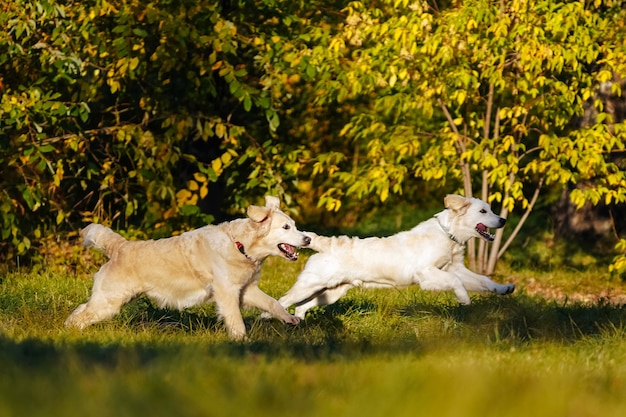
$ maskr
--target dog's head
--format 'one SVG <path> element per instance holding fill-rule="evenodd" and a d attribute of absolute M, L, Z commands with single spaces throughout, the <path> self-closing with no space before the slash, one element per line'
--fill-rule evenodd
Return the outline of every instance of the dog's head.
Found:
<path fill-rule="evenodd" d="M 448 195 L 444 200 L 444 206 L 452 212 L 451 221 L 451 231 L 456 236 L 464 241 L 472 237 L 479 237 L 489 242 L 493 241 L 495 237 L 489 231 L 490 228 L 503 228 L 507 220 L 493 213 L 493 212 L 488 204 L 480 199 L 463 197 L 458 195 Z"/>
<path fill-rule="evenodd" d="M 248 217 L 252 220 L 258 229 L 257 239 L 252 244 L 256 250 L 261 250 L 268 255 L 277 255 L 293 261 L 297 260 L 299 255 L 296 248 L 309 246 L 311 238 L 298 230 L 293 219 L 279 209 L 280 202 L 277 197 L 270 196 L 266 196 L 266 204 L 264 207 L 252 205 L 248 207 L 247 212 Z"/>

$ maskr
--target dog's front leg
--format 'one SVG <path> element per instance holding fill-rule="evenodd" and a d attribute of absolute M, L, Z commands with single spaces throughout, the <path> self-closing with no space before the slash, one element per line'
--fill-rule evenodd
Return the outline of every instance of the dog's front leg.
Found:
<path fill-rule="evenodd" d="M 222 318 L 226 328 L 231 338 L 235 340 L 240 340 L 244 339 L 246 335 L 246 331 L 240 307 L 240 298 L 241 288 L 225 288 L 217 284 L 214 287 L 214 298 L 218 309 L 218 313 Z"/>
<path fill-rule="evenodd" d="M 446 271 L 441 270 L 434 266 L 432 266 L 427 268 L 422 272 L 417 280 L 420 286 L 424 290 L 438 291 L 453 290 L 459 303 L 465 305 L 470 305 L 470 297 L 461 280 L 456 275 Z"/>
<path fill-rule="evenodd" d="M 247 305 L 261 310 L 267 312 L 273 316 L 289 324 L 297 325 L 300 322 L 298 318 L 290 314 L 281 306 L 277 300 L 268 295 L 258 288 L 257 283 L 253 283 L 244 289 L 243 296 L 243 302 Z"/>
<path fill-rule="evenodd" d="M 464 265 L 450 267 L 449 271 L 457 275 L 462 282 L 466 290 L 480 292 L 491 292 L 502 295 L 509 294 L 515 290 L 515 284 L 500 284 L 493 281 L 486 276 L 478 274 L 468 269 Z"/>

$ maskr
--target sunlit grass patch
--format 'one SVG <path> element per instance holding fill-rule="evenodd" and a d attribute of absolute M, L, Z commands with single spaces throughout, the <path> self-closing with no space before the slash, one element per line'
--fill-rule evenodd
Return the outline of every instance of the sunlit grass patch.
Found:
<path fill-rule="evenodd" d="M 182 311 L 160 309 L 145 297 L 130 302 L 115 318 L 80 331 L 62 327 L 67 315 L 90 296 L 92 279 L 76 275 L 44 271 L 4 273 L 0 289 L 0 416 L 134 416 L 148 413 L 152 416 L 191 416 L 218 415 L 241 416 L 323 415 L 466 416 L 619 416 L 626 405 L 626 312 L 623 305 L 604 301 L 584 302 L 545 298 L 525 292 L 522 284 L 512 296 L 472 295 L 472 305 L 459 307 L 453 294 L 424 292 L 417 287 L 388 290 L 353 289 L 334 305 L 312 309 L 300 326 L 289 326 L 277 320 L 263 320 L 255 309 L 243 310 L 249 338 L 242 342 L 231 342 L 211 303 Z M 267 262 L 262 278 L 262 287 L 274 297 L 280 297 L 292 285 L 306 258 L 293 264 L 278 259 Z M 564 291 L 569 291 L 566 277 L 558 276 Z"/>

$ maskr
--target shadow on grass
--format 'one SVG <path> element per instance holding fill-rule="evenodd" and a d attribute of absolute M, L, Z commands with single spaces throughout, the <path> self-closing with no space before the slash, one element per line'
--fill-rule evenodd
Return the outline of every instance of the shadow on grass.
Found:
<path fill-rule="evenodd" d="M 115 368 L 123 361 L 127 361 L 132 355 L 132 361 L 139 364 L 149 362 L 159 355 L 161 349 L 146 346 L 130 348 L 121 344 L 103 344 L 92 342 L 81 343 L 69 346 L 65 345 L 59 345 L 50 340 L 30 339 L 23 340 L 18 342 L 4 337 L 0 337 L 0 362 L 5 370 L 10 367 L 14 367 L 18 369 L 29 369 L 34 372 L 51 366 L 63 369 L 68 366 L 68 361 L 77 360 L 83 364 L 96 365 L 108 368 Z"/>
<path fill-rule="evenodd" d="M 511 296 L 479 296 L 468 306 L 444 303 L 436 296 L 421 292 L 422 296 L 407 300 L 403 305 L 383 308 L 376 302 L 366 298 L 345 298 L 334 304 L 308 310 L 306 320 L 294 327 L 275 320 L 261 320 L 255 311 L 243 316 L 249 335 L 248 343 L 231 343 L 225 345 L 235 354 L 257 351 L 312 359 L 336 355 L 342 356 L 344 352 L 364 354 L 375 353 L 385 349 L 394 352 L 419 350 L 421 341 L 428 344 L 438 339 L 453 338 L 457 341 L 485 340 L 495 342 L 506 340 L 521 343 L 536 341 L 571 343 L 618 329 L 626 333 L 626 306 L 600 301 L 594 304 L 575 302 L 560 302 L 522 294 Z M 127 322 L 128 326 L 154 328 L 158 331 L 183 332 L 187 334 L 224 332 L 223 324 L 218 318 L 214 309 L 168 310 L 156 308 L 146 299 L 142 304 L 138 304 Z M 426 319 L 431 319 L 435 327 L 456 329 L 454 333 L 420 331 L 420 326 L 427 327 Z M 365 323 L 365 317 L 373 317 L 374 324 Z"/>
<path fill-rule="evenodd" d="M 522 295 L 511 297 L 485 297 L 477 299 L 469 306 L 456 305 L 452 306 L 424 303 L 414 303 L 400 309 L 400 314 L 406 317 L 412 317 L 428 315 L 438 317 L 443 320 L 452 320 L 475 334 L 498 339 L 510 338 L 525 342 L 536 340 L 570 343 L 589 337 L 599 336 L 605 332 L 626 328 L 626 306 L 613 304 L 601 301 L 595 304 L 589 304 L 574 302 L 560 302 Z"/>
<path fill-rule="evenodd" d="M 138 328 L 154 328 L 159 331 L 164 332 L 179 332 L 192 333 L 205 330 L 219 331 L 223 324 L 220 320 L 213 305 L 209 305 L 182 310 L 157 308 L 147 297 L 142 297 L 124 306 L 121 315 L 121 320 L 128 326 Z"/>
<path fill-rule="evenodd" d="M 116 368 L 126 363 L 141 367 L 156 360 L 171 360 L 184 355 L 249 360 L 260 355 L 268 360 L 290 358 L 300 361 L 355 361 L 369 356 L 384 355 L 420 355 L 431 350 L 461 344 L 497 345 L 502 342 L 529 344 L 547 342 L 568 344 L 609 335 L 626 334 L 626 307 L 602 302 L 591 305 L 569 302 L 561 303 L 523 295 L 511 297 L 480 297 L 468 306 L 447 305 L 418 298 L 402 306 L 380 311 L 378 305 L 373 301 L 345 299 L 333 305 L 312 310 L 300 325 L 294 327 L 275 320 L 263 320 L 249 313 L 245 319 L 250 338 L 243 342 L 227 341 L 222 324 L 212 310 L 186 310 L 181 312 L 154 308 L 148 303 L 141 303 L 123 314 L 127 317 L 124 326 L 147 332 L 147 339 L 113 341 L 103 328 L 106 342 L 93 341 L 93 334 L 89 338 L 29 339 L 17 341 L 0 334 L 0 366 L 36 370 L 42 367 L 54 366 L 61 372 L 68 362 L 77 361 L 84 367 L 94 366 Z M 453 322 L 455 330 L 451 332 L 421 332 L 419 326 L 441 327 Z M 370 326 L 368 319 L 377 324 Z"/>

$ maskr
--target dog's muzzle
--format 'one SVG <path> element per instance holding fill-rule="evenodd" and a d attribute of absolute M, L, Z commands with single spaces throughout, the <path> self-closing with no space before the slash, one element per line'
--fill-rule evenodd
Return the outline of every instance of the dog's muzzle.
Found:
<path fill-rule="evenodd" d="M 295 247 L 291 245 L 285 243 L 281 243 L 277 245 L 278 249 L 282 252 L 283 256 L 289 260 L 295 261 L 298 259 L 299 255 Z"/>

